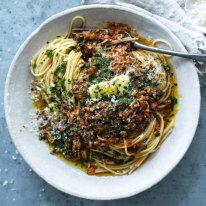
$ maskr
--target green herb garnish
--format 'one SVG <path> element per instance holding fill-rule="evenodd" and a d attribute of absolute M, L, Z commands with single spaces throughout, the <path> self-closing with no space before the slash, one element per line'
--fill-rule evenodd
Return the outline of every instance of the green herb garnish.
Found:
<path fill-rule="evenodd" d="M 160 136 L 160 132 L 156 132 L 155 135 L 155 137 L 159 137 Z"/>
<path fill-rule="evenodd" d="M 169 73 L 171 72 L 171 69 L 169 65 L 165 65 L 164 67 L 166 72 Z"/>
<path fill-rule="evenodd" d="M 77 42 L 80 43 L 84 40 L 84 36 L 82 35 L 81 35 L 77 37 Z"/>
<path fill-rule="evenodd" d="M 63 61 L 56 69 L 54 73 L 56 75 L 58 75 L 60 73 L 64 73 L 66 69 L 67 62 L 65 61 Z"/>
<path fill-rule="evenodd" d="M 32 64 L 32 69 L 35 69 L 37 66 L 37 64 L 35 63 Z"/>
<path fill-rule="evenodd" d="M 49 58 L 51 59 L 53 56 L 53 51 L 51 50 L 46 50 L 45 55 Z"/>
<path fill-rule="evenodd" d="M 128 107 L 130 105 L 134 98 L 132 97 L 127 97 L 129 98 L 121 97 L 123 98 L 119 98 L 118 101 L 123 107 Z"/>
<path fill-rule="evenodd" d="M 96 75 L 90 75 L 88 79 L 88 81 L 92 83 L 92 84 L 96 84 L 101 82 L 102 81 L 106 79 L 109 79 L 113 77 L 114 76 L 114 72 L 108 69 L 108 68 L 110 64 L 110 59 L 105 57 L 101 57 L 103 56 L 99 53 L 96 53 L 95 56 L 96 57 L 94 61 L 95 69 L 98 71 L 94 74 Z"/>
<path fill-rule="evenodd" d="M 89 67 L 89 62 L 88 64 L 87 62 L 83 64 L 81 68 L 83 70 L 84 69 L 88 69 Z"/>
<path fill-rule="evenodd" d="M 158 88 L 157 93 L 160 97 L 161 96 L 163 95 L 163 90 L 159 89 Z"/>
<path fill-rule="evenodd" d="M 74 95 L 73 94 L 71 91 L 68 91 L 67 94 L 70 98 Z"/>
<path fill-rule="evenodd" d="M 95 66 L 100 69 L 107 68 L 108 68 L 108 67 L 110 64 L 110 59 L 105 57 L 99 56 L 96 58 L 96 61 Z"/>
<path fill-rule="evenodd" d="M 170 104 L 172 111 L 174 108 L 174 107 L 178 102 L 177 98 L 173 96 L 171 96 L 170 99 L 171 100 Z"/>

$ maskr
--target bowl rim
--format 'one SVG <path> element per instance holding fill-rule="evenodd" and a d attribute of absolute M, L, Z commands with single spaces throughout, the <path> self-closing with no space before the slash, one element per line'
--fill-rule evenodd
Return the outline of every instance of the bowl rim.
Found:
<path fill-rule="evenodd" d="M 145 18 L 150 20 L 156 24 L 161 26 L 165 31 L 169 33 L 172 38 L 177 42 L 183 51 L 187 52 L 186 50 L 178 38 L 165 26 L 162 23 L 146 14 L 139 11 L 134 11 L 136 10 L 130 8 L 126 8 L 122 6 L 117 5 L 101 4 L 95 4 L 91 5 L 85 5 L 79 6 L 59 12 L 55 14 L 48 18 L 35 29 L 26 39 L 20 47 L 17 52 L 10 65 L 5 84 L 4 99 L 4 104 L 5 116 L 10 136 L 15 146 L 25 161 L 33 170 L 39 176 L 44 179 L 47 183 L 61 191 L 68 194 L 79 197 L 87 199 L 100 200 L 111 200 L 124 198 L 129 197 L 142 192 L 150 188 L 155 185 L 159 182 L 171 172 L 177 165 L 183 157 L 187 151 L 194 137 L 196 131 L 199 118 L 200 110 L 200 102 L 201 98 L 200 93 L 199 79 L 198 78 L 197 71 L 193 72 L 194 77 L 197 84 L 197 113 L 197 117 L 193 123 L 194 127 L 191 135 L 192 137 L 188 143 L 184 150 L 179 157 L 178 161 L 174 162 L 174 164 L 170 164 L 170 166 L 167 171 L 160 176 L 160 177 L 155 179 L 151 184 L 143 186 L 139 191 L 135 190 L 107 197 L 101 197 L 101 195 L 86 195 L 73 190 L 69 188 L 66 189 L 55 183 L 55 181 L 48 178 L 31 162 L 27 156 L 22 154 L 16 142 L 14 133 L 12 131 L 12 127 L 9 115 L 9 110 L 7 106 L 9 102 L 8 93 L 9 95 L 9 84 L 15 64 L 19 57 L 21 53 L 25 48 L 29 41 L 46 25 L 50 22 L 60 17 L 76 11 L 80 11 L 86 9 L 93 9 L 97 8 L 108 9 L 113 9 L 130 12 L 134 14 L 143 16 Z"/>

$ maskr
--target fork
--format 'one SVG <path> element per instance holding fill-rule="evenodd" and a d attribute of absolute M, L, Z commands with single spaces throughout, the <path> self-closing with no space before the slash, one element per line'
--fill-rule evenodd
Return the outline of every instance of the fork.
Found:
<path fill-rule="evenodd" d="M 141 49 L 153 52 L 160 53 L 173 56 L 177 56 L 185 58 L 194 60 L 199 62 L 203 62 L 206 63 L 206 55 L 202 54 L 192 53 L 180 52 L 168 50 L 145 45 L 136 41 L 132 41 L 132 46 L 137 49 Z M 82 34 L 83 31 L 90 31 L 101 30 L 105 30 L 107 29 L 90 28 L 73 28 L 72 30 L 72 34 Z M 131 34 L 129 32 L 125 31 L 125 33 L 127 36 L 132 38 Z M 121 43 L 121 42 L 122 41 L 118 42 Z"/>

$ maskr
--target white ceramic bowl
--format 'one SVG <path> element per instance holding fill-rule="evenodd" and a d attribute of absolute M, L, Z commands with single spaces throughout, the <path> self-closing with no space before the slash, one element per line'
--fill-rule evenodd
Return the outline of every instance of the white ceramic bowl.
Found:
<path fill-rule="evenodd" d="M 78 15 L 82 15 L 86 17 L 88 24 L 103 22 L 113 21 L 125 23 L 137 29 L 139 33 L 149 38 L 163 38 L 170 42 L 176 51 L 186 51 L 179 40 L 165 27 L 162 24 L 146 15 L 128 8 L 124 8 L 119 6 L 103 5 L 91 5 L 78 7 L 58 13 L 47 20 L 27 38 L 17 53 L 10 67 L 6 82 L 5 95 L 5 110 L 6 118 L 9 130 L 14 143 L 25 160 L 35 172 L 49 183 L 60 190 L 73 195 L 85 198 L 103 200 L 114 199 L 126 197 L 139 193 L 149 188 L 157 183 L 165 177 L 177 164 L 181 159 L 187 150 L 193 138 L 197 126 L 200 106 L 200 95 L 198 77 L 194 66 L 192 62 L 188 60 L 175 57 L 171 59 L 176 71 L 179 93 L 179 111 L 176 116 L 175 127 L 173 131 L 163 144 L 160 149 L 151 156 L 148 161 L 132 174 L 124 176 L 109 176 L 105 177 L 89 176 L 80 170 L 65 163 L 53 155 L 49 154 L 48 148 L 44 142 L 38 140 L 37 134 L 29 132 L 32 126 L 30 113 L 32 107 L 28 92 L 30 88 L 30 82 L 32 78 L 29 68 L 30 61 L 32 57 L 42 46 L 46 41 L 60 34 L 64 34 L 72 17 Z M 24 124 L 28 126 L 26 129 L 21 129 Z"/>

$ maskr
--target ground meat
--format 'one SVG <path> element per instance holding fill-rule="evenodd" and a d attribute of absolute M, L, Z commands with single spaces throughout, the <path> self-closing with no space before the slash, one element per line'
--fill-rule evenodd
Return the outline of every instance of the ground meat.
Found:
<path fill-rule="evenodd" d="M 80 115 L 80 127 L 89 132 L 84 133 L 83 136 L 85 138 L 90 138 L 91 136 L 96 140 L 98 136 L 104 139 L 105 138 L 119 136 L 123 137 L 127 137 L 130 132 L 134 130 L 139 131 L 137 132 L 142 132 L 144 128 L 148 123 L 147 119 L 150 115 L 148 102 L 137 99 L 134 100 L 129 107 L 122 111 L 120 103 L 113 104 L 109 101 L 100 101 L 97 103 L 93 103 L 91 102 L 87 103 L 85 107 L 81 110 Z M 91 134 L 89 131 L 92 131 L 92 135 Z"/>
<path fill-rule="evenodd" d="M 81 72 L 78 79 L 75 83 L 72 88 L 72 91 L 74 95 L 76 98 L 77 99 L 81 99 L 86 95 L 88 86 L 88 80 L 87 82 L 88 76 L 88 72 L 89 71 L 85 70 Z"/>

